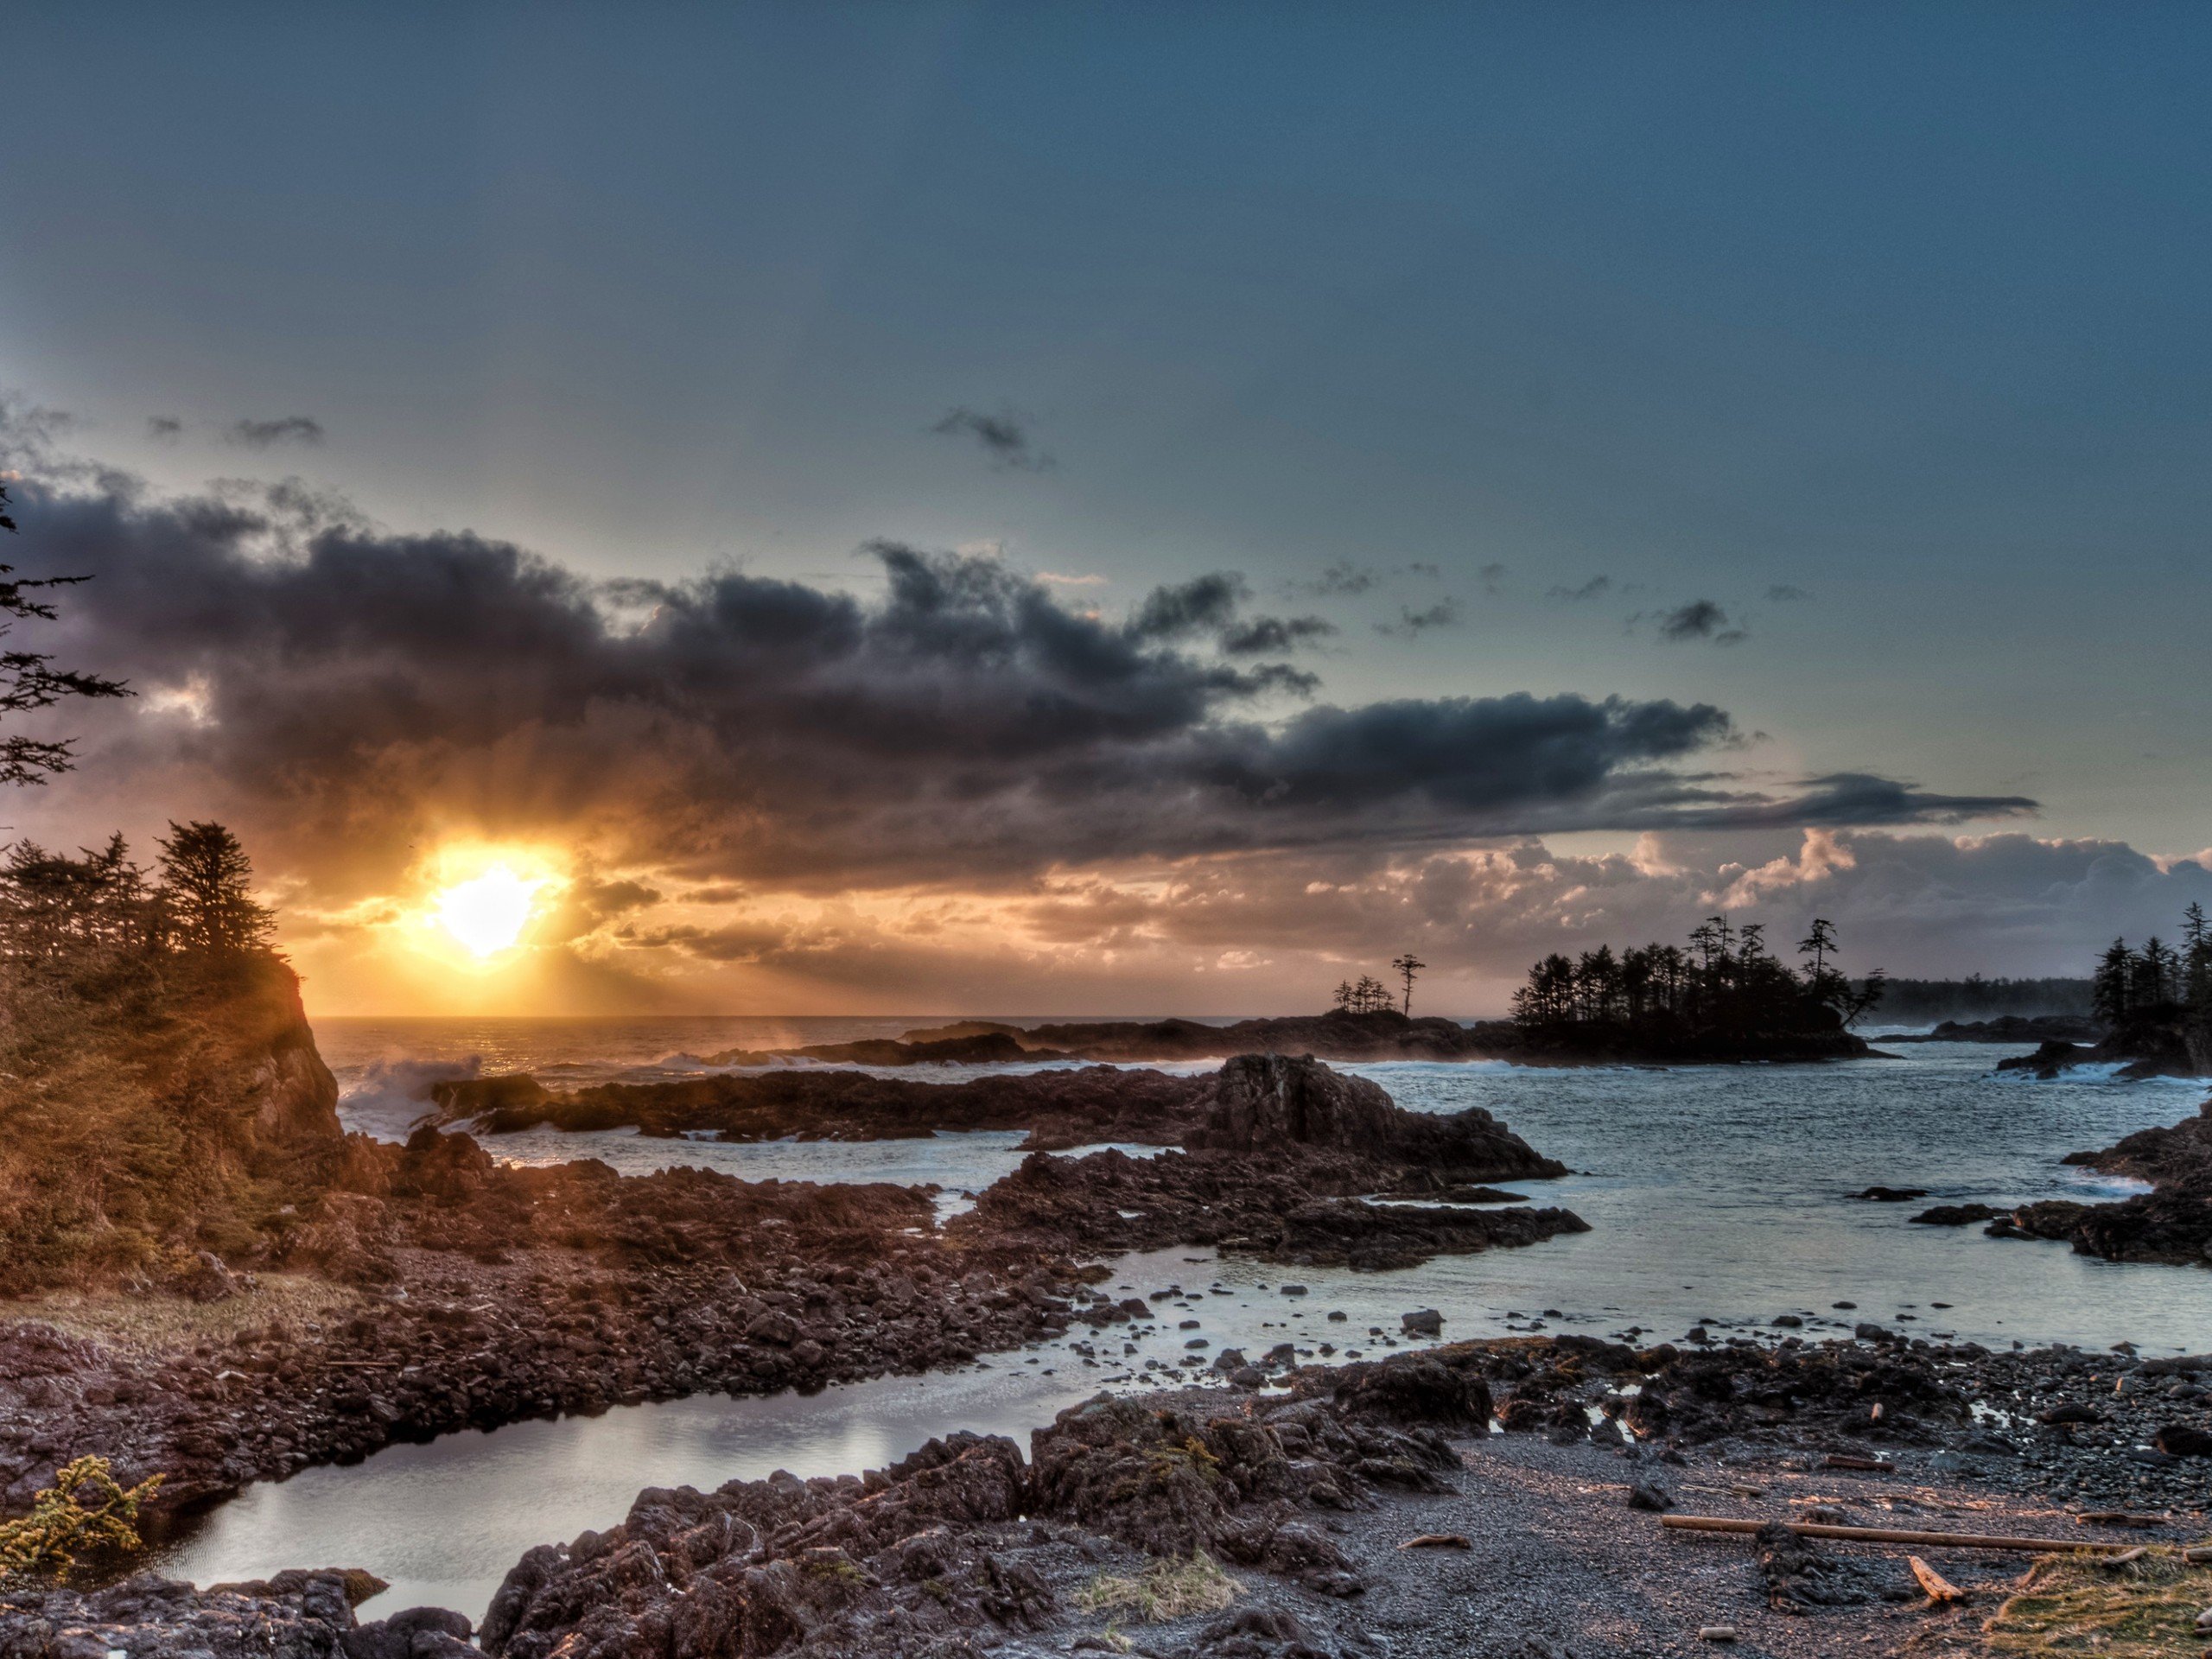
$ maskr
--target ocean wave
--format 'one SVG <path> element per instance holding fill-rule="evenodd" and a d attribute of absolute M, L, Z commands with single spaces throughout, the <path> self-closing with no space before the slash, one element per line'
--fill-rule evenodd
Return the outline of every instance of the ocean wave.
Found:
<path fill-rule="evenodd" d="M 341 1078 L 338 1109 L 341 1123 L 347 1130 L 365 1133 L 378 1140 L 400 1142 L 432 1112 L 431 1090 L 436 1082 L 478 1077 L 483 1071 L 481 1056 L 472 1055 L 459 1060 L 393 1057 L 372 1060 Z"/>

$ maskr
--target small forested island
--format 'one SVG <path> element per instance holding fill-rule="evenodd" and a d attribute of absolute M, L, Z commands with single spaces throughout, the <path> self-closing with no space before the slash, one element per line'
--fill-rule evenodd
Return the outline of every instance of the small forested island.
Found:
<path fill-rule="evenodd" d="M 1878 970 L 1855 984 L 1835 966 L 1839 942 L 1833 924 L 1817 918 L 1798 948 L 1803 966 L 1794 971 L 1768 950 L 1760 924 L 1732 926 L 1726 917 L 1715 915 L 1691 931 L 1688 949 L 1657 943 L 1616 955 L 1605 945 L 1572 959 L 1556 952 L 1535 964 L 1514 998 L 1515 1057 L 1644 1061 L 1807 1060 L 1865 1057 L 1873 1051 L 1848 1027 L 1880 1001 L 1885 979 Z"/>
<path fill-rule="evenodd" d="M 2191 903 L 2183 913 L 2177 946 L 2152 935 L 2135 948 L 2119 938 L 2101 954 L 2090 982 L 2092 1010 L 2103 1034 L 2090 1043 L 2054 1035 L 2032 1053 L 2000 1061 L 1999 1069 L 2024 1071 L 2047 1078 L 2070 1066 L 2088 1064 L 2117 1064 L 2123 1077 L 2212 1076 L 2212 921 L 2200 904 Z"/>

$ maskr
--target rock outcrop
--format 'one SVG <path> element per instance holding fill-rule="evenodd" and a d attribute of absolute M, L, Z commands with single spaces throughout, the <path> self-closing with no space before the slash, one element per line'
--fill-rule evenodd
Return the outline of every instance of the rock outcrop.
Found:
<path fill-rule="evenodd" d="M 382 1654 L 356 1656 L 350 1643 L 360 1634 L 353 1609 L 385 1586 L 356 1569 L 282 1572 L 272 1579 L 198 1590 L 191 1584 L 144 1573 L 106 1588 L 82 1592 L 64 1587 L 0 1587 L 0 1656 L 7 1659 L 101 1659 L 121 1652 L 142 1659 L 385 1659 Z M 449 1651 L 435 1647 L 405 1651 L 398 1659 L 459 1659 L 474 1650 L 456 1642 Z M 445 1621 L 459 1617 L 438 1611 Z"/>
<path fill-rule="evenodd" d="M 1358 1592 L 1363 1583 L 1318 1519 L 1374 1504 L 1381 1490 L 1442 1491 L 1459 1460 L 1436 1426 L 1395 1420 L 1370 1406 L 1400 1397 L 1386 1387 L 1333 1400 L 1132 1402 L 1100 1395 L 1033 1433 L 1029 1460 L 1007 1439 L 958 1433 L 864 1477 L 734 1482 L 715 1491 L 647 1490 L 617 1528 L 531 1551 L 507 1577 L 484 1621 L 483 1648 L 496 1659 L 631 1659 L 670 1652 L 846 1656 L 966 1652 L 1023 1634 L 1067 1628 L 1084 1585 L 1103 1568 L 1204 1554 L 1338 1597 Z"/>
<path fill-rule="evenodd" d="M 2175 1126 L 2141 1130 L 2108 1148 L 2070 1154 L 2063 1162 L 2152 1183 L 2152 1192 L 2115 1202 L 2098 1204 L 2053 1199 L 2028 1205 L 1993 1218 L 1987 1230 L 1996 1237 L 2051 1239 L 2069 1243 L 2076 1253 L 2113 1260 L 2212 1268 L 2212 1100 L 2209 1098 L 2196 1116 Z"/>
<path fill-rule="evenodd" d="M 1028 1130 L 1032 1149 L 1048 1150 L 1109 1141 L 1176 1145 L 1196 1118 L 1208 1080 L 1147 1071 L 1093 1066 L 939 1083 L 882 1077 L 855 1070 L 788 1067 L 644 1084 L 607 1084 L 556 1096 L 528 1077 L 504 1076 L 438 1083 L 433 1091 L 439 1122 L 468 1122 L 482 1134 L 498 1135 L 547 1124 L 567 1131 L 635 1127 L 646 1135 L 712 1134 L 722 1141 L 745 1142 L 784 1139 L 848 1141 L 925 1138 L 938 1131 Z"/>
<path fill-rule="evenodd" d="M 1183 1141 L 1191 1150 L 1267 1154 L 1285 1147 L 1307 1147 L 1366 1156 L 1378 1162 L 1408 1166 L 1421 1183 L 1439 1187 L 1497 1180 L 1554 1178 L 1567 1173 L 1566 1166 L 1541 1155 L 1479 1107 L 1449 1116 L 1409 1112 L 1397 1106 L 1377 1084 L 1336 1072 L 1311 1057 L 1248 1053 L 1228 1061 L 1212 1080 L 1202 1122 Z"/>

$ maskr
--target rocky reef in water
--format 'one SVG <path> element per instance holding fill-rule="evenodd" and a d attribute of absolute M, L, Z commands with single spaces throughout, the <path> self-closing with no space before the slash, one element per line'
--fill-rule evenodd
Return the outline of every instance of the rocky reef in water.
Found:
<path fill-rule="evenodd" d="M 2056 1200 L 2024 1206 L 2009 1217 L 2012 1228 L 2031 1236 L 2063 1239 L 2080 1253 L 2113 1260 L 2212 1267 L 2212 1097 L 2208 1099 L 2196 1116 L 2177 1125 L 2138 1131 L 2111 1147 L 2071 1154 L 2065 1163 L 2151 1182 L 2153 1191 L 2117 1202 L 2091 1205 Z"/>
<path fill-rule="evenodd" d="M 1272 1155 L 1285 1149 L 1330 1147 L 1362 1155 L 1370 1164 L 1410 1166 L 1412 1181 L 1436 1173 L 1432 1186 L 1564 1174 L 1479 1109 L 1450 1116 L 1402 1111 L 1376 1084 L 1338 1074 L 1311 1057 L 1250 1054 L 1232 1058 L 1216 1074 L 1192 1076 L 1103 1065 L 931 1083 L 849 1070 L 784 1069 L 639 1084 L 607 1084 L 556 1095 L 524 1075 L 445 1081 L 434 1085 L 438 1120 L 494 1135 L 546 1125 L 573 1132 L 633 1127 L 650 1135 L 711 1135 L 724 1141 L 922 1139 L 938 1132 L 1025 1129 L 1027 1150 L 1048 1152 L 1112 1141 Z"/>
<path fill-rule="evenodd" d="M 2115 1261 L 2212 1268 L 2212 1099 L 2208 1099 L 2197 1116 L 2172 1127 L 2140 1130 L 2110 1147 L 2069 1154 L 2063 1163 L 2149 1182 L 2152 1192 L 2105 1204 L 2051 1198 L 2008 1209 L 1978 1204 L 1938 1205 L 1911 1217 L 1916 1223 L 1942 1226 L 1986 1223 L 1987 1234 L 1999 1238 L 2050 1240 L 2069 1243 L 2077 1254 Z"/>
<path fill-rule="evenodd" d="M 1211 1080 L 1182 1152 L 1136 1160 L 1110 1149 L 1077 1160 L 1035 1156 L 981 1195 L 974 1211 L 952 1223 L 950 1233 L 1030 1241 L 1100 1254 L 1190 1242 L 1251 1253 L 1274 1262 L 1379 1269 L 1410 1266 L 1435 1255 L 1526 1243 L 1588 1228 L 1570 1211 L 1551 1208 L 1469 1209 L 1453 1202 L 1371 1202 L 1359 1196 L 1388 1190 L 1406 1198 L 1451 1198 L 1483 1182 L 1552 1179 L 1567 1173 L 1478 1108 L 1448 1116 L 1407 1112 L 1371 1081 L 1341 1075 L 1313 1058 L 1250 1054 L 1230 1060 Z"/>
<path fill-rule="evenodd" d="M 432 1095 L 440 1123 L 467 1122 L 479 1132 L 495 1135 L 544 1125 L 575 1132 L 632 1126 L 648 1135 L 708 1135 L 737 1143 L 787 1139 L 858 1141 L 926 1137 L 939 1131 L 1021 1130 L 1030 1132 L 1032 1148 L 1046 1150 L 1112 1141 L 1151 1145 L 1177 1145 L 1198 1117 L 1210 1080 L 1141 1070 L 1097 1066 L 980 1077 L 956 1083 L 921 1082 L 853 1070 L 785 1068 L 640 1084 L 607 1084 L 555 1095 L 526 1076 L 504 1076 L 439 1082 Z"/>
<path fill-rule="evenodd" d="M 1999 1071 L 2024 1071 L 2042 1080 L 2052 1080 L 2071 1067 L 2088 1065 L 2113 1065 L 2120 1079 L 2138 1080 L 2159 1077 L 2186 1077 L 2212 1076 L 2212 1028 L 2199 1019 L 2137 1021 L 2086 1042 L 2066 1038 L 2048 1038 L 2031 1054 L 2006 1058 L 1997 1064 Z"/>
<path fill-rule="evenodd" d="M 1924 1033 L 1886 1034 L 1881 1040 L 1892 1044 L 1911 1044 L 1932 1042 L 2035 1043 L 2095 1044 L 2107 1033 L 2102 1021 L 2088 1015 L 2045 1014 L 2032 1016 L 2006 1015 L 1972 1021 L 1943 1020 Z"/>
<path fill-rule="evenodd" d="M 1220 1058 L 1249 1052 L 1306 1053 L 1327 1061 L 1360 1064 L 1394 1060 L 1457 1060 L 1496 1058 L 1497 1043 L 1510 1039 L 1511 1022 L 1487 1021 L 1471 1025 L 1438 1017 L 1409 1018 L 1394 1009 L 1360 1013 L 1338 1008 L 1317 1015 L 1249 1019 L 1218 1025 L 1183 1019 L 1044 1023 L 1027 1027 L 988 1021 L 966 1021 L 906 1033 L 906 1041 L 917 1044 L 994 1039 L 1015 1043 L 1028 1058 L 1053 1052 L 1099 1062 L 1136 1063 Z"/>
<path fill-rule="evenodd" d="M 1504 1060 L 1527 1065 L 1719 1064 L 1753 1061 L 1797 1062 L 1869 1058 L 1875 1051 L 1837 1020 L 1831 1027 L 1774 1032 L 1686 1027 L 1572 1026 L 1534 1028 L 1510 1020 L 1464 1022 L 1433 1017 L 1412 1019 L 1393 1010 L 1357 1013 L 1340 1009 L 1317 1015 L 1246 1020 L 1217 1026 L 1185 1020 L 1047 1023 L 1025 1027 L 997 1022 L 966 1021 L 906 1033 L 909 1045 L 995 1039 L 1014 1042 L 1033 1059 L 1051 1053 L 1121 1064 L 1216 1058 L 1255 1052 L 1302 1053 L 1334 1062 Z"/>

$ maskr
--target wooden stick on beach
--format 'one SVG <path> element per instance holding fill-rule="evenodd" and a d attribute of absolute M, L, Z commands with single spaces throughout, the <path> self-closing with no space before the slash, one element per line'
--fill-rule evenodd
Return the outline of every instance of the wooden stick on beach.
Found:
<path fill-rule="evenodd" d="M 1851 1541 L 2045 1553 L 2115 1554 L 2133 1547 L 2122 1543 L 2068 1538 L 2042 1538 L 1999 1535 L 1952 1533 L 1788 1522 L 1779 1522 L 1796 1535 Z M 1682 1515 L 1662 1515 L 1659 1525 L 1669 1529 L 1753 1535 L 1771 1522 L 1757 1520 Z M 2183 1550 L 2183 1559 L 2191 1564 L 2212 1562 L 2212 1545 Z"/>
<path fill-rule="evenodd" d="M 1915 1578 L 1932 1601 L 1944 1603 L 1962 1600 L 1966 1595 L 1964 1592 L 1944 1579 L 1927 1562 L 1917 1555 L 1907 1555 L 1907 1564 Z"/>

